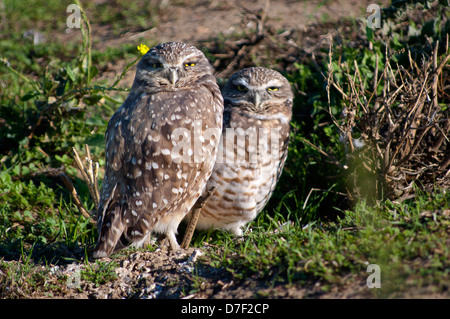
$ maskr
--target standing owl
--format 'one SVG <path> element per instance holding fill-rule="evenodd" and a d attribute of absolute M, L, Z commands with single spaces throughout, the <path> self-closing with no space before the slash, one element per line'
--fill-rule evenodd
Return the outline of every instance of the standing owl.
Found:
<path fill-rule="evenodd" d="M 290 122 L 292 115 L 293 93 L 290 85 L 286 78 L 276 71 L 260 67 L 253 67 L 241 70 L 232 75 L 225 85 L 222 91 L 225 103 L 224 114 L 223 132 L 219 152 L 214 169 L 206 189 L 215 186 L 216 190 L 206 203 L 201 211 L 197 224 L 197 229 L 206 229 L 213 227 L 225 229 L 238 236 L 242 235 L 242 226 L 253 220 L 264 207 L 271 196 L 282 171 L 287 155 L 290 130 Z"/>
<path fill-rule="evenodd" d="M 98 209 L 98 222 L 99 238 L 93 254 L 94 258 L 107 257 L 113 252 L 129 245 L 139 247 L 148 240 L 152 232 L 166 235 L 172 248 L 179 248 L 175 235 L 179 224 L 200 196 L 212 172 L 222 130 L 223 100 L 220 90 L 213 75 L 213 68 L 200 50 L 188 44 L 168 41 L 149 50 L 138 63 L 135 79 L 129 94 L 122 105 L 110 119 L 105 136 L 106 147 L 105 174 L 100 193 L 100 201 Z"/>

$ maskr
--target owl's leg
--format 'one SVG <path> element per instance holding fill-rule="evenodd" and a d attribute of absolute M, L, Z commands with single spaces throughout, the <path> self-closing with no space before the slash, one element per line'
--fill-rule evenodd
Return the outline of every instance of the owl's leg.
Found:
<path fill-rule="evenodd" d="M 130 245 L 133 247 L 139 248 L 143 247 L 152 243 L 152 239 L 151 234 L 150 232 L 146 233 L 141 239 L 135 241 Z"/>
<path fill-rule="evenodd" d="M 156 240 L 157 243 L 159 247 L 161 247 L 167 245 L 167 243 L 168 239 L 166 234 L 164 233 L 160 234 L 159 234 Z"/>
<path fill-rule="evenodd" d="M 166 233 L 160 234 L 157 239 L 157 244 L 158 242 L 159 247 L 163 247 L 167 245 L 171 250 L 176 251 L 180 249 L 180 247 L 176 239 L 175 233 L 173 231 L 169 231 Z"/>
<path fill-rule="evenodd" d="M 172 231 L 168 231 L 166 235 L 167 235 L 167 239 L 169 240 L 169 244 L 170 248 L 172 251 L 176 251 L 180 249 L 180 246 L 177 241 L 175 233 Z"/>
<path fill-rule="evenodd" d="M 243 236 L 243 232 L 242 227 L 243 225 L 241 223 L 237 223 L 232 226 L 232 227 L 227 230 L 234 235 L 234 236 L 239 237 Z"/>

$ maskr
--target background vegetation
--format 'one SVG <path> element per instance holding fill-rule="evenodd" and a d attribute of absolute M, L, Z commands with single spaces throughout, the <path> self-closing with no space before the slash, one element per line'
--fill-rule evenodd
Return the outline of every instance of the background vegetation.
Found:
<path fill-rule="evenodd" d="M 367 264 L 379 264 L 383 275 L 382 288 L 371 291 L 372 296 L 390 297 L 405 296 L 410 289 L 448 295 L 450 280 L 449 232 L 450 228 L 449 157 L 449 47 L 450 13 L 447 1 L 393 1 L 391 6 L 383 10 L 383 29 L 372 30 L 359 20 L 344 21 L 352 31 L 345 38 L 331 34 L 331 45 L 318 49 L 313 55 L 292 44 L 301 33 L 274 30 L 265 24 L 264 11 L 251 15 L 256 27 L 197 44 L 215 65 L 220 82 L 237 69 L 252 65 L 272 67 L 286 75 L 295 90 L 295 99 L 292 138 L 284 174 L 270 203 L 250 226 L 240 241 L 221 231 L 197 232 L 192 243 L 206 252 L 199 261 L 217 269 L 226 269 L 236 282 L 251 278 L 262 281 L 267 286 L 307 284 L 320 281 L 323 292 L 367 277 Z M 146 30 L 157 24 L 163 9 L 156 5 L 147 6 L 144 13 L 138 4 L 118 0 L 108 9 L 83 2 L 84 7 L 81 32 L 73 32 L 74 41 L 44 39 L 56 27 L 66 23 L 67 16 L 55 13 L 65 11 L 68 5 L 59 1 L 19 1 L 5 0 L 1 3 L 0 69 L 0 296 L 8 298 L 25 297 L 35 290 L 56 291 L 60 288 L 45 284 L 45 273 L 37 270 L 76 261 L 87 264 L 81 279 L 100 284 L 116 280 L 115 263 L 89 262 L 88 251 L 96 242 L 97 230 L 91 220 L 82 216 L 61 179 L 64 172 L 73 182 L 86 209 L 91 212 L 95 207 L 74 165 L 72 147 L 82 151 L 88 143 L 94 160 L 104 165 L 104 134 L 108 120 L 124 99 L 129 88 L 117 85 L 140 55 L 136 48 L 140 42 L 104 49 L 93 49 L 89 20 L 111 26 L 118 37 L 125 30 Z M 417 178 L 397 174 L 394 181 L 380 163 L 376 147 L 391 154 L 402 141 L 402 134 L 390 143 L 369 134 L 368 127 L 383 113 L 377 111 L 380 104 L 390 108 L 392 119 L 408 109 L 408 101 L 420 101 L 424 111 L 413 118 L 429 128 L 424 132 L 413 153 L 400 165 Z M 100 79 L 104 65 L 125 60 L 123 72 L 112 79 Z M 424 76 L 433 79 L 437 80 L 426 85 L 423 99 L 418 96 Z M 190 285 L 194 292 L 200 290 L 202 278 L 197 274 Z M 396 91 L 401 83 L 412 84 L 412 91 Z M 426 146 L 443 139 L 432 155 Z M 365 144 L 362 148 L 349 146 L 349 142 Z M 404 70 L 410 73 L 412 79 L 403 79 Z M 154 44 L 151 39 L 142 39 L 149 47 Z M 316 28 L 325 30 L 326 22 Z M 442 61 L 440 73 L 435 72 Z M 257 297 L 271 296 L 260 293 Z"/>

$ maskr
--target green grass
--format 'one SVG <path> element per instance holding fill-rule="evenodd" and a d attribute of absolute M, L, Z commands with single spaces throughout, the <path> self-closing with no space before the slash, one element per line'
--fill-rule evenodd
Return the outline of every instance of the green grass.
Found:
<path fill-rule="evenodd" d="M 365 280 L 367 264 L 378 264 L 381 269 L 381 289 L 370 290 L 375 297 L 391 297 L 413 288 L 432 286 L 439 292 L 449 289 L 449 218 L 438 212 L 450 208 L 450 193 L 446 190 L 437 190 L 431 194 L 417 192 L 417 198 L 397 204 L 383 198 L 374 205 L 360 198 L 354 206 L 346 200 L 348 177 L 344 168 L 334 164 L 318 152 L 317 147 L 338 159 L 344 158 L 345 151 L 331 117 L 338 118 L 344 105 L 337 92 L 331 91 L 329 113 L 325 78 L 328 61 L 311 61 L 295 65 L 295 71 L 285 75 L 300 92 L 309 92 L 306 96 L 296 92 L 294 104 L 293 132 L 285 170 L 275 193 L 265 210 L 250 224 L 244 237 L 239 240 L 222 231 L 199 232 L 194 235 L 193 245 L 199 248 L 209 244 L 201 260 L 214 266 L 227 268 L 238 281 L 250 276 L 266 281 L 271 286 L 281 284 L 296 286 L 320 279 L 324 289 L 344 285 L 347 274 L 352 274 L 358 279 Z M 23 40 L 23 32 L 39 22 L 40 29 L 48 37 L 54 28 L 65 24 L 67 4 L 54 1 L 42 11 L 43 1 L 26 3 L 4 0 L 7 21 L 2 27 L 0 77 L 0 166 L 0 297 L 7 293 L 6 287 L 18 292 L 7 296 L 14 297 L 29 294 L 44 281 L 45 273 L 36 270 L 37 266 L 83 259 L 97 238 L 97 228 L 79 213 L 58 175 L 63 171 L 71 178 L 87 210 L 95 209 L 86 186 L 78 179 L 71 155 L 71 147 L 79 149 L 86 143 L 90 146 L 94 159 L 104 165 L 104 134 L 108 120 L 126 96 L 127 88 L 118 88 L 115 82 L 96 81 L 101 64 L 122 60 L 131 65 L 139 56 L 134 44 L 126 44 L 116 48 L 103 48 L 91 51 L 89 34 L 84 33 L 77 42 L 65 45 L 50 41 L 36 46 Z M 141 11 L 139 4 L 127 6 L 128 2 L 118 1 L 111 12 L 86 3 L 86 11 L 100 24 L 112 23 L 116 35 L 122 34 L 124 29 L 145 30 L 158 23 L 156 15 L 160 9 L 152 5 Z M 373 78 L 376 52 L 383 57 L 385 44 L 368 31 L 367 36 L 374 49 L 355 47 L 345 42 L 332 53 L 342 63 L 357 62 L 365 80 L 363 85 L 369 87 Z M 89 262 L 85 260 L 86 266 L 81 275 L 84 280 L 100 285 L 115 280 L 115 263 Z M 391 37 L 394 50 L 409 47 L 417 52 L 425 39 L 423 34 L 411 40 L 399 32 Z M 345 74 L 340 64 L 334 63 L 332 67 L 338 80 L 345 82 Z M 202 277 L 194 274 L 192 293 L 202 288 Z M 446 32 L 436 26 L 428 36 L 435 40 Z M 399 53 L 394 60 L 401 64 L 404 56 Z M 429 211 L 431 217 L 423 216 L 423 211 Z"/>
<path fill-rule="evenodd" d="M 58 251 L 77 247 L 82 250 L 95 242 L 96 228 L 81 216 L 73 204 L 70 195 L 63 185 L 59 174 L 64 172 L 71 178 L 87 210 L 93 210 L 94 206 L 88 195 L 87 188 L 78 178 L 71 154 L 71 147 L 81 150 L 84 144 L 89 144 L 94 158 L 103 166 L 104 148 L 103 138 L 107 121 L 126 95 L 126 89 L 118 88 L 116 80 L 109 83 L 91 81 L 99 71 L 93 64 L 126 57 L 131 65 L 140 54 L 128 46 L 102 52 L 90 50 L 90 34 L 86 32 L 87 20 L 83 21 L 82 43 L 71 43 L 68 52 L 63 52 L 64 46 L 55 42 L 35 45 L 13 41 L 24 31 L 13 29 L 13 25 L 6 23 L 3 28 L 14 33 L 0 44 L 6 49 L 2 51 L 0 70 L 2 86 L 8 88 L 0 92 L 0 113 L 2 142 L 0 146 L 1 171 L 0 176 L 0 253 L 7 259 L 16 258 L 21 248 L 28 250 L 34 245 L 39 248 L 33 255 L 48 261 Z M 37 18 L 31 14 L 16 19 L 22 28 L 27 28 L 29 22 Z M 50 8 L 41 19 L 57 14 Z M 16 9 L 14 4 L 7 2 L 5 11 Z M 60 10 L 61 6 L 54 6 L 53 10 Z M 65 6 L 61 16 L 65 17 Z M 124 75 L 118 74 L 118 80 Z"/>
<path fill-rule="evenodd" d="M 86 280 L 93 283 L 97 286 L 101 285 L 114 280 L 117 278 L 117 273 L 116 275 L 115 269 L 118 265 L 113 261 L 108 262 L 102 261 L 97 261 L 91 264 L 89 263 L 86 264 L 86 268 L 80 273 L 81 279 Z"/>
<path fill-rule="evenodd" d="M 278 283 L 294 285 L 307 283 L 318 278 L 325 284 L 323 290 L 332 285 L 344 285 L 347 272 L 355 274 L 362 280 L 368 277 L 367 268 L 368 264 L 378 264 L 381 269 L 381 289 L 372 290 L 379 297 L 390 297 L 407 289 L 429 285 L 436 286 L 437 291 L 446 291 L 450 282 L 450 248 L 448 240 L 449 218 L 437 213 L 434 217 L 422 217 L 423 211 L 436 211 L 450 207 L 450 195 L 437 192 L 435 195 L 423 194 L 414 201 L 398 204 L 386 202 L 383 206 L 369 207 L 363 201 L 352 210 L 346 211 L 343 218 L 334 222 L 324 223 L 314 222 L 303 227 L 296 223 L 290 223 L 280 215 L 266 212 L 250 225 L 251 231 L 239 240 L 224 232 L 205 232 L 196 238 L 196 243 L 200 248 L 205 241 L 215 246 L 208 251 L 214 267 L 227 267 L 237 279 L 243 280 L 248 277 L 254 277 L 266 280 L 272 285 Z"/>

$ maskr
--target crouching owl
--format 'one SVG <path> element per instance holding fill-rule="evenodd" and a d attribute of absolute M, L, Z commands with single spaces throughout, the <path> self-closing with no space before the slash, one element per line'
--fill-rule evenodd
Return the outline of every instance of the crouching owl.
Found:
<path fill-rule="evenodd" d="M 293 94 L 291 87 L 286 78 L 276 71 L 260 67 L 254 67 L 241 70 L 232 75 L 223 88 L 222 92 L 225 103 L 224 107 L 223 132 L 219 151 L 214 169 L 206 188 L 216 187 L 216 191 L 209 199 L 201 211 L 197 224 L 197 229 L 207 229 L 211 227 L 225 229 L 236 235 L 242 235 L 242 226 L 253 220 L 264 207 L 273 193 L 276 184 L 281 174 L 287 155 L 290 130 L 290 121 L 292 116 Z"/>

